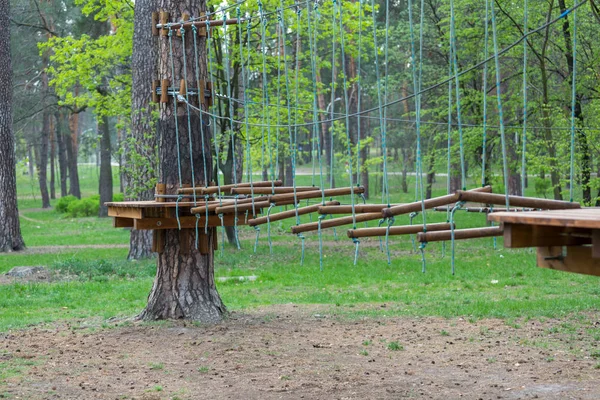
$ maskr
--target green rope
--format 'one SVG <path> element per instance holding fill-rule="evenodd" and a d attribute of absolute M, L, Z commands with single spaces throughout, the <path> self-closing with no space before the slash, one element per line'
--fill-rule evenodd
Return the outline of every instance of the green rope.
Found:
<path fill-rule="evenodd" d="M 353 223 L 353 229 L 356 229 L 356 216 L 354 192 L 353 170 L 352 165 L 352 157 L 351 138 L 349 129 L 350 123 L 349 116 L 349 104 L 347 79 L 346 60 L 344 33 L 342 10 L 343 8 L 340 3 L 339 8 L 340 47 L 341 55 L 343 79 L 343 88 L 346 118 L 345 122 L 347 145 L 347 151 L 349 160 L 348 163 L 349 178 L 351 195 L 351 204 Z M 334 1 L 333 12 L 335 13 L 336 5 Z"/>
<path fill-rule="evenodd" d="M 362 28 L 363 0 L 358 0 L 359 4 L 358 14 L 359 12 L 358 39 L 358 45 L 357 68 L 356 86 L 357 88 L 357 133 L 356 156 L 356 163 L 357 185 L 360 186 L 361 178 L 360 158 L 361 142 L 361 98 L 362 92 L 361 71 L 362 49 Z"/>
<path fill-rule="evenodd" d="M 577 10 L 573 10 L 573 24 L 572 55 L 573 60 L 572 71 L 572 92 L 571 115 L 571 138 L 570 161 L 570 201 L 574 202 L 574 191 L 575 155 L 575 139 L 576 117 L 575 113 L 576 109 L 576 59 L 577 37 Z"/>
<path fill-rule="evenodd" d="M 331 90 L 330 103 L 331 109 L 330 137 L 330 157 L 329 162 L 330 172 L 330 180 L 329 184 L 330 188 L 334 188 L 334 157 L 335 159 L 334 150 L 334 121 L 335 105 L 336 97 L 335 98 L 336 69 L 336 14 L 335 10 L 337 1 L 333 0 L 332 5 L 332 35 L 331 33 L 332 38 L 331 43 L 332 43 L 331 70 Z"/>
<path fill-rule="evenodd" d="M 487 141 L 487 100 L 488 78 L 488 63 L 485 63 L 483 70 L 483 127 L 482 150 L 482 166 L 481 187 L 485 186 L 486 182 Z M 489 2 L 486 0 L 485 20 L 484 51 L 484 59 L 487 59 L 489 55 Z"/>
<path fill-rule="evenodd" d="M 210 50 L 211 28 L 209 20 L 207 18 L 206 23 L 206 30 L 207 34 L 206 43 L 207 61 L 209 73 L 210 78 L 215 76 L 213 69 L 213 63 L 212 54 Z M 218 166 L 220 163 L 220 158 L 219 145 L 217 136 L 216 131 L 216 115 L 213 111 L 213 124 L 212 122 L 213 127 L 212 131 L 213 135 L 213 139 L 215 151 L 216 165 Z M 221 193 L 220 186 L 220 182 L 218 168 L 215 178 L 218 189 L 218 193 Z M 214 83 L 211 87 L 211 98 L 214 99 L 216 98 L 215 87 Z M 222 204 L 222 200 L 219 196 L 220 205 Z M 212 107 L 214 110 L 214 103 Z"/>
<path fill-rule="evenodd" d="M 194 48 L 195 66 L 196 76 L 197 90 L 199 98 L 199 105 L 201 108 L 205 88 L 200 88 L 200 73 L 198 57 L 198 52 L 197 39 L 198 33 L 196 25 L 192 25 L 193 38 Z M 204 128 L 204 116 L 200 112 L 200 130 L 202 150 L 204 181 L 205 187 L 209 184 L 207 163 L 206 154 L 207 153 L 205 145 Z"/>
<path fill-rule="evenodd" d="M 177 115 L 177 100 L 175 97 L 173 100 L 173 112 L 175 125 L 176 137 L 177 155 L 178 171 L 179 187 L 183 187 L 182 178 L 181 156 L 180 154 L 179 129 Z M 172 81 L 175 82 L 175 70 L 174 65 L 173 52 L 172 41 L 173 31 L 169 25 L 168 37 L 169 45 L 169 49 L 171 65 L 171 73 Z"/>
<path fill-rule="evenodd" d="M 495 13 L 495 7 L 493 1 L 491 3 L 491 11 L 493 32 L 494 50 L 495 54 L 496 80 L 496 89 L 498 109 L 498 114 L 501 138 L 503 164 L 505 191 L 505 197 L 506 208 L 508 212 L 510 206 L 509 201 L 508 163 L 507 158 L 507 154 L 505 134 L 503 112 L 501 93 L 501 72 L 499 62 L 498 50 L 497 31 Z"/>
<path fill-rule="evenodd" d="M 376 82 L 378 105 L 377 109 L 379 113 L 379 122 L 381 134 L 383 155 L 383 169 L 384 179 L 387 179 L 387 161 L 386 138 L 386 123 L 384 122 L 382 97 L 381 90 L 381 83 L 379 67 L 378 54 L 377 29 L 376 28 L 377 24 L 375 10 L 375 5 L 374 0 L 371 0 L 372 14 L 374 53 L 376 77 Z M 384 201 L 385 193 L 385 183 L 382 187 L 382 201 Z M 390 205 L 389 196 L 389 191 L 387 194 L 387 204 Z"/>
<path fill-rule="evenodd" d="M 459 144 L 461 168 L 461 186 L 464 191 L 466 188 L 466 179 L 465 160 L 464 151 L 463 134 L 461 112 L 459 77 L 459 72 L 456 45 L 455 18 L 454 1 L 450 0 L 450 16 L 451 14 L 450 23 L 451 27 L 450 29 L 451 43 L 454 67 L 455 89 L 458 128 L 459 132 Z"/>
<path fill-rule="evenodd" d="M 528 102 L 527 93 L 527 49 L 528 45 L 527 40 L 524 40 L 523 45 L 523 119 L 522 142 L 521 184 L 521 192 L 522 196 L 525 196 L 526 166 L 526 157 L 527 135 L 527 100 Z M 528 0 L 524 0 L 524 34 L 526 35 L 528 31 Z"/>
<path fill-rule="evenodd" d="M 229 51 L 229 39 L 227 35 L 227 25 L 226 23 L 227 17 L 226 13 L 223 13 L 223 38 L 225 58 L 224 67 L 226 71 L 227 89 L 227 95 L 228 97 L 227 102 L 229 110 L 229 119 L 230 121 L 229 125 L 230 131 L 230 143 L 232 156 L 233 182 L 234 186 L 237 186 L 237 178 L 236 155 L 235 140 L 234 117 L 233 103 L 230 99 L 232 98 L 231 77 Z M 237 205 L 236 208 L 236 214 L 237 212 Z"/>
<path fill-rule="evenodd" d="M 266 58 L 267 49 L 266 42 L 266 30 L 267 20 L 264 11 L 262 2 L 259 0 L 258 4 L 261 23 L 261 43 L 262 65 L 262 88 L 263 110 L 262 114 L 263 126 L 261 132 L 261 152 L 262 164 L 264 167 L 264 137 L 265 129 L 264 122 L 266 113 L 266 122 L 267 138 L 270 154 L 271 180 L 274 180 L 275 172 L 273 164 L 271 141 L 271 129 L 270 114 L 266 105 L 269 103 Z M 279 109 L 277 112 L 277 122 L 279 126 Z M 277 160 L 275 165 L 278 165 L 278 158 Z"/>
<path fill-rule="evenodd" d="M 193 191 L 193 196 L 194 206 L 197 206 L 196 192 L 194 164 L 193 149 L 192 129 L 191 124 L 191 112 L 189 100 L 189 96 L 187 66 L 186 54 L 185 47 L 186 49 L 185 40 L 185 30 L 182 25 L 179 32 L 180 32 L 182 41 L 183 56 L 184 74 L 185 96 L 187 111 L 188 142 L 191 172 L 191 180 Z"/>
<path fill-rule="evenodd" d="M 387 117 L 388 107 L 383 108 L 383 117 L 385 128 L 382 132 L 382 148 L 384 164 L 383 167 L 382 194 L 382 202 L 384 202 L 384 196 L 389 206 L 390 203 L 390 194 L 387 169 Z M 389 0 L 385 0 L 385 7 L 386 12 L 385 21 L 384 37 L 385 39 L 384 50 L 384 62 L 385 66 L 384 73 L 384 104 L 387 104 L 388 100 L 388 86 L 389 48 L 389 42 L 390 20 L 389 22 L 390 13 Z M 377 47 L 375 51 L 377 52 Z"/>

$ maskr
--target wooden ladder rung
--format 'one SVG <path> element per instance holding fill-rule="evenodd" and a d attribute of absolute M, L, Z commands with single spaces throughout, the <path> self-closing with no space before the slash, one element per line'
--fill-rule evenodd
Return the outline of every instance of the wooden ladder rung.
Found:
<path fill-rule="evenodd" d="M 503 229 L 500 225 L 495 227 L 474 228 L 462 229 L 454 229 L 454 240 L 460 240 L 471 239 L 488 237 L 501 236 L 503 235 Z M 422 232 L 417 234 L 417 240 L 422 243 L 436 242 L 441 241 L 448 241 L 452 239 L 452 230 L 442 230 L 444 231 Z"/>
<path fill-rule="evenodd" d="M 415 234 L 416 233 L 423 232 L 423 225 L 406 225 L 404 226 L 393 226 L 389 227 L 389 233 L 388 231 L 388 227 L 379 227 L 367 228 L 351 229 L 347 231 L 348 238 L 376 237 L 385 236 L 389 234 L 390 236 L 397 235 Z M 451 223 L 434 223 L 432 224 L 427 224 L 427 231 L 441 231 L 451 229 Z"/>
<path fill-rule="evenodd" d="M 313 205 L 301 207 L 294 209 L 272 214 L 268 216 L 264 216 L 259 218 L 252 219 L 248 221 L 248 226 L 255 226 L 267 223 L 295 217 L 297 211 L 298 215 L 303 215 L 311 213 L 318 211 L 318 208 L 322 206 L 321 204 L 317 204 Z M 327 205 L 339 205 L 339 201 L 331 201 L 324 203 Z"/>

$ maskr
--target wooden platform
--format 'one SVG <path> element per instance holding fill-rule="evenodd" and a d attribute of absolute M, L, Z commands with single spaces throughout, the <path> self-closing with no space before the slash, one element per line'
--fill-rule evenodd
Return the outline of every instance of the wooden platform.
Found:
<path fill-rule="evenodd" d="M 537 247 L 537 265 L 544 268 L 600 276 L 600 208 L 583 208 L 579 209 L 521 212 L 517 213 L 509 212 L 499 212 L 488 215 L 488 220 L 504 224 L 504 247 L 512 248 Z"/>

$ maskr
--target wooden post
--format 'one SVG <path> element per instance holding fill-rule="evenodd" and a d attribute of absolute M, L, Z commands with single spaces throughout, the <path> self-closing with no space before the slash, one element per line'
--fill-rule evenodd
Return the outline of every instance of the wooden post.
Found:
<path fill-rule="evenodd" d="M 166 194 L 166 184 L 162 183 L 157 183 L 156 186 L 155 193 L 158 195 L 162 195 Z M 158 202 L 165 202 L 166 200 L 165 198 L 157 197 L 156 200 Z"/>
<path fill-rule="evenodd" d="M 157 12 L 152 12 L 151 18 L 152 22 L 152 34 L 153 36 L 157 36 L 159 35 L 159 31 L 157 27 L 157 25 L 159 22 L 159 13 Z"/>
<path fill-rule="evenodd" d="M 168 103 L 168 94 L 169 84 L 169 80 L 165 79 L 164 78 L 161 82 L 161 91 L 160 102 L 163 103 Z"/>
<path fill-rule="evenodd" d="M 160 24 L 164 25 L 163 26 L 167 24 L 169 19 L 169 13 L 167 12 L 161 11 L 159 14 Z M 160 35 L 165 37 L 168 36 L 168 30 L 163 28 L 160 31 Z"/>

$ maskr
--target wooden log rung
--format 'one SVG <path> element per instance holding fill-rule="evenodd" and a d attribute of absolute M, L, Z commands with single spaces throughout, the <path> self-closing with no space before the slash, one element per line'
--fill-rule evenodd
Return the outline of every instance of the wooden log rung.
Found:
<path fill-rule="evenodd" d="M 460 210 L 472 213 L 492 213 L 509 211 L 510 212 L 524 212 L 533 211 L 536 209 L 530 208 L 511 208 L 507 210 L 506 208 L 486 207 L 462 207 Z M 434 207 L 432 211 L 441 212 L 446 212 L 452 209 L 452 207 L 446 208 L 448 207 Z"/>
<path fill-rule="evenodd" d="M 233 195 L 237 194 L 252 195 L 270 195 L 290 193 L 299 192 L 305 192 L 310 191 L 321 190 L 317 187 L 309 186 L 300 186 L 295 188 L 293 187 L 254 187 L 232 188 L 229 192 Z"/>
<path fill-rule="evenodd" d="M 332 214 L 353 214 L 352 205 L 341 205 L 339 206 L 320 206 L 318 212 L 325 215 Z M 391 207 L 390 205 L 384 204 L 358 204 L 354 206 L 354 213 L 366 213 L 381 212 L 385 208 Z M 398 206 L 395 204 L 391 206 Z"/>
<path fill-rule="evenodd" d="M 268 216 L 248 220 L 248 226 L 256 226 L 264 224 L 268 222 L 273 222 L 289 218 L 292 218 L 296 216 L 296 210 L 292 209 L 277 213 L 272 214 Z M 299 207 L 297 210 L 298 215 L 303 215 L 318 211 L 318 207 L 322 204 L 312 205 L 303 207 Z M 339 205 L 339 201 L 331 201 L 324 203 L 327 205 Z"/>
<path fill-rule="evenodd" d="M 291 193 L 274 195 L 270 196 L 270 200 L 272 203 L 279 204 L 280 201 L 285 201 L 291 199 L 302 200 L 315 198 L 339 196 L 355 194 L 361 194 L 365 191 L 364 187 L 348 187 L 344 188 L 339 188 L 320 190 L 316 190 L 298 193 L 295 194 Z"/>
<path fill-rule="evenodd" d="M 435 198 L 427 199 L 422 202 L 420 201 L 383 209 L 381 213 L 383 217 L 390 218 L 399 215 L 422 211 L 423 207 L 426 209 L 430 209 L 437 207 L 455 203 L 460 200 L 459 193 L 455 193 Z M 491 192 L 492 190 L 491 185 L 474 189 L 468 191 L 469 193 L 474 192 Z"/>
<path fill-rule="evenodd" d="M 555 200 L 544 199 L 515 196 L 508 196 L 509 205 L 520 207 L 526 207 L 538 209 L 554 210 L 569 209 L 577 209 L 581 208 L 579 203 Z M 495 204 L 502 205 L 506 204 L 506 196 L 501 194 L 485 193 L 470 191 L 456 191 L 460 201 L 468 201 L 486 204 Z"/>
<path fill-rule="evenodd" d="M 320 222 L 320 228 L 324 229 L 356 223 L 365 222 L 374 220 L 378 220 L 382 218 L 381 213 L 377 212 L 378 213 L 369 213 L 357 214 L 354 216 L 349 216 L 337 218 L 329 219 L 325 219 Z M 304 232 L 315 231 L 319 229 L 319 222 L 314 222 L 310 223 L 302 224 L 291 227 L 291 229 L 294 234 L 302 233 Z"/>
<path fill-rule="evenodd" d="M 216 208 L 227 205 L 235 205 L 235 200 L 228 199 L 226 200 L 217 200 L 209 201 L 208 205 L 204 204 L 200 206 L 192 208 L 191 211 L 192 214 L 205 214 L 208 207 L 209 213 L 214 213 Z M 255 202 L 262 202 L 268 200 L 268 196 L 258 196 L 260 197 L 240 199 L 236 202 L 239 205 Z M 200 201 L 198 204 L 202 204 Z"/>
<path fill-rule="evenodd" d="M 460 240 L 471 239 L 488 237 L 501 236 L 503 235 L 503 229 L 500 225 L 495 227 L 459 229 L 454 229 L 454 240 Z M 452 239 L 452 230 L 443 230 L 445 231 L 423 232 L 417 234 L 417 240 L 422 243 L 436 242 L 441 241 L 448 241 Z"/>
<path fill-rule="evenodd" d="M 351 229 L 347 231 L 348 238 L 377 237 L 386 236 L 388 233 L 388 227 L 375 227 L 373 228 L 369 228 Z M 403 226 L 395 226 L 389 227 L 389 236 L 412 234 L 423 232 L 423 225 L 407 225 Z M 427 224 L 427 231 L 442 231 L 451 229 L 451 223 L 434 223 L 432 224 Z"/>
<path fill-rule="evenodd" d="M 232 189 L 236 188 L 253 187 L 257 188 L 262 187 L 282 186 L 283 182 L 280 180 L 275 181 L 261 181 L 250 183 L 226 184 L 228 185 L 213 186 L 189 188 L 179 188 L 178 191 L 179 194 L 193 194 L 194 192 L 201 195 L 218 193 L 220 191 L 225 193 L 229 193 Z"/>

